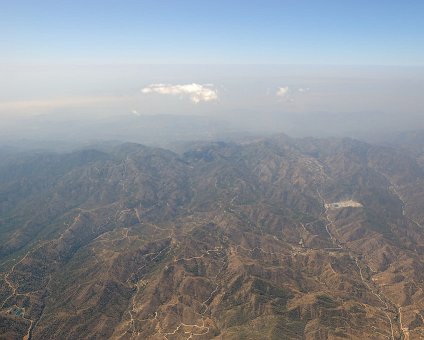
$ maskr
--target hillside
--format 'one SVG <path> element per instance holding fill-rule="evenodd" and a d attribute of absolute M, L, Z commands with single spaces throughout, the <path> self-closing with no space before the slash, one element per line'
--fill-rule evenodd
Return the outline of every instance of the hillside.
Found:
<path fill-rule="evenodd" d="M 105 150 L 82 150 L 69 153 L 5 153 L 0 161 L 0 337 L 6 339 L 70 339 L 81 338 L 104 339 L 265 339 L 420 339 L 424 337 L 424 171 L 419 148 L 373 145 L 351 139 L 296 139 L 282 135 L 243 143 L 205 143 L 189 147 L 181 153 L 134 144 L 125 144 Z"/>

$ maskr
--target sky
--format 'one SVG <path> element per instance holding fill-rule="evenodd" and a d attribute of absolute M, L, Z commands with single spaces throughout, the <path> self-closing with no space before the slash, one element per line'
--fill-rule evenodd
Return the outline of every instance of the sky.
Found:
<path fill-rule="evenodd" d="M 30 126 L 29 117 L 48 117 L 53 120 L 105 119 L 109 117 L 184 116 L 211 118 L 250 130 L 297 131 L 303 126 L 307 134 L 331 125 L 329 121 L 339 123 L 333 130 L 346 131 L 370 127 L 369 118 L 383 129 L 424 128 L 424 20 L 424 1 L 362 0 L 199 1 L 67 0 L 24 0 L 8 1 L 0 0 L 0 138 L 6 132 L 12 136 L 10 125 L 26 125 L 27 129 L 17 136 L 39 129 Z"/>
<path fill-rule="evenodd" d="M 39 0 L 0 0 L 0 26 L 2 51 L 0 58 L 5 63 L 46 63 L 132 63 L 237 64 L 241 63 L 262 64 L 391 65 L 424 65 L 424 2 L 420 0 L 401 1 L 397 0 L 323 0 L 235 1 L 127 0 Z"/>

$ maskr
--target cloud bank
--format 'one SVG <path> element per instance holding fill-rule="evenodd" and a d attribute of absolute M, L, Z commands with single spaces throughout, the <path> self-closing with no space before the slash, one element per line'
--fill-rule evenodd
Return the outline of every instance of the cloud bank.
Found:
<path fill-rule="evenodd" d="M 165 95 L 176 95 L 182 97 L 187 97 L 194 103 L 215 101 L 218 99 L 218 95 L 216 89 L 214 89 L 212 84 L 207 84 L 203 85 L 194 83 L 190 84 L 177 85 L 165 84 L 152 84 L 142 89 L 141 92 L 144 94 L 148 94 L 155 93 Z"/>
<path fill-rule="evenodd" d="M 75 97 L 53 98 L 49 99 L 29 100 L 7 101 L 0 101 L 0 115 L 5 114 L 13 114 L 17 112 L 21 112 L 32 115 L 56 110 L 72 108 L 90 108 L 114 105 L 121 105 L 132 98 L 125 96 L 87 96 L 85 97 L 77 96 Z"/>

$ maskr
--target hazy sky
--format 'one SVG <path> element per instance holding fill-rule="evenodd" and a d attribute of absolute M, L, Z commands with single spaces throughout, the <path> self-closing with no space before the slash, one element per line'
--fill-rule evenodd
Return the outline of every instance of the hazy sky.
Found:
<path fill-rule="evenodd" d="M 369 114 L 390 120 L 395 126 L 402 119 L 417 127 L 424 124 L 415 120 L 423 114 L 424 100 L 424 1 L 352 0 L 208 1 L 177 1 L 80 0 L 0 1 L 0 116 L 3 126 L 14 119 L 47 114 L 71 119 L 123 115 L 194 115 L 283 129 L 288 125 L 281 117 L 317 117 L 321 114 L 338 114 L 342 117 L 365 117 Z"/>

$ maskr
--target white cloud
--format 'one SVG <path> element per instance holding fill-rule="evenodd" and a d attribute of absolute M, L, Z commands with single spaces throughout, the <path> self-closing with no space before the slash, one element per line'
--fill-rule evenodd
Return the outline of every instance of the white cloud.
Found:
<path fill-rule="evenodd" d="M 166 95 L 177 95 L 183 97 L 187 97 L 194 103 L 214 101 L 218 99 L 218 95 L 216 89 L 214 89 L 213 84 L 204 84 L 204 85 L 193 83 L 191 84 L 178 85 L 164 84 L 152 84 L 142 89 L 141 91 L 143 94 L 147 94 L 154 93 Z"/>
<path fill-rule="evenodd" d="M 134 109 L 135 110 L 130 111 L 135 115 L 138 116 L 142 116 L 141 115 L 138 111 Z"/>
<path fill-rule="evenodd" d="M 280 97 L 284 97 L 288 94 L 289 90 L 289 87 L 287 86 L 285 87 L 281 87 L 277 90 L 276 95 Z"/>
<path fill-rule="evenodd" d="M 298 88 L 298 92 L 301 93 L 309 92 L 310 90 L 310 88 Z"/>
<path fill-rule="evenodd" d="M 293 103 L 295 102 L 305 95 L 310 92 L 310 88 L 308 87 L 301 87 L 291 88 L 288 86 L 278 87 L 276 94 L 277 97 L 280 97 L 280 101 L 287 103 Z"/>

